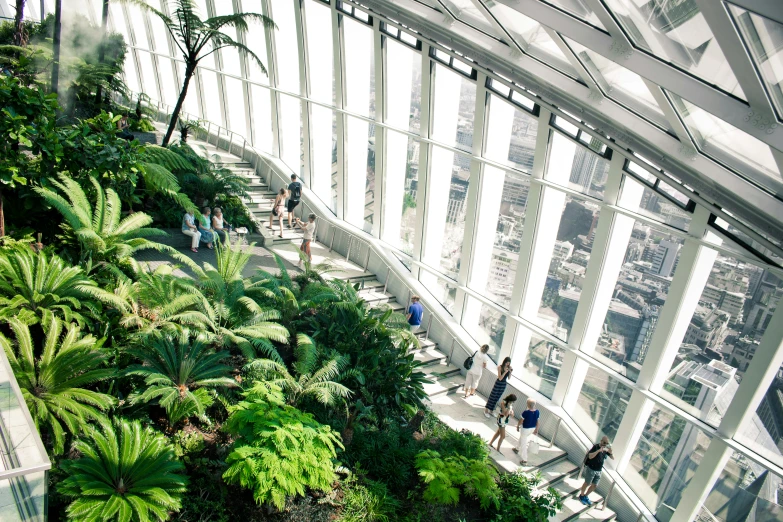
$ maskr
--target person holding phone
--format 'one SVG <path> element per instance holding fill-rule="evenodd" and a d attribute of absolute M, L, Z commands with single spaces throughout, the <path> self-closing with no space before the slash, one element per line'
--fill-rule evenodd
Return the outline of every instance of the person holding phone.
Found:
<path fill-rule="evenodd" d="M 513 370 L 510 365 L 511 361 L 511 357 L 506 357 L 503 361 L 501 365 L 497 367 L 498 376 L 485 407 L 484 413 L 485 417 L 490 418 L 498 402 L 502 396 L 506 388 L 508 378 Z"/>
<path fill-rule="evenodd" d="M 585 480 L 580 489 L 579 500 L 584 504 L 590 506 L 593 502 L 587 497 L 596 489 L 601 477 L 604 461 L 608 457 L 613 459 L 612 449 L 607 436 L 603 436 L 599 443 L 592 446 L 585 457 L 583 476 Z"/>

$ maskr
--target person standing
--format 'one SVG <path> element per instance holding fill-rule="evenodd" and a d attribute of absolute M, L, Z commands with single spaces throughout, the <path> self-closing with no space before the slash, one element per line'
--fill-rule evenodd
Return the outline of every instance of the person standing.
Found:
<path fill-rule="evenodd" d="M 288 217 L 288 228 L 293 228 L 294 210 L 300 201 L 302 192 L 302 184 L 297 179 L 297 174 L 291 174 L 291 182 L 288 187 L 288 195 L 289 197 L 287 205 Z"/>
<path fill-rule="evenodd" d="M 529 439 L 531 435 L 538 435 L 538 426 L 540 414 L 536 407 L 536 399 L 528 398 L 526 402 L 527 408 L 522 414 L 517 426 L 517 430 L 520 434 L 517 446 L 513 451 L 516 453 L 521 453 L 520 465 L 527 465 Z"/>
<path fill-rule="evenodd" d="M 269 228 L 274 231 L 273 221 L 274 217 L 277 217 L 280 231 L 279 237 L 283 239 L 283 227 L 284 213 L 286 208 L 285 205 L 285 200 L 287 196 L 287 192 L 286 189 L 281 187 L 275 198 L 269 220 Z"/>
<path fill-rule="evenodd" d="M 510 365 L 511 361 L 511 357 L 506 357 L 497 369 L 498 375 L 497 379 L 494 385 L 485 407 L 484 415 L 488 418 L 490 417 L 505 390 L 507 384 L 507 380 L 513 370 Z"/>
<path fill-rule="evenodd" d="M 603 436 L 599 443 L 592 446 L 585 458 L 583 476 L 585 480 L 580 489 L 579 500 L 584 504 L 589 506 L 593 504 L 588 495 L 595 490 L 600 480 L 605 459 L 608 457 L 613 459 L 612 449 L 607 436 Z"/>
<path fill-rule="evenodd" d="M 304 230 L 302 243 L 300 249 L 307 257 L 308 263 L 312 263 L 311 247 L 311 243 L 314 238 L 316 215 L 312 213 L 309 215 L 308 222 L 305 223 L 298 218 L 296 220 L 297 225 Z M 301 258 L 298 267 L 302 267 Z"/>
<path fill-rule="evenodd" d="M 509 420 L 513 417 L 514 413 L 512 404 L 517 400 L 516 395 L 511 394 L 504 398 L 501 404 L 501 410 L 499 415 L 497 418 L 497 425 L 498 427 L 489 444 L 492 448 L 495 440 L 498 439 L 497 450 L 499 453 L 501 450 L 501 445 L 505 437 L 505 430 Z"/>
<path fill-rule="evenodd" d="M 408 309 L 408 312 L 406 318 L 410 327 L 412 332 L 416 330 L 420 327 L 424 309 L 422 305 L 419 303 L 420 297 L 414 294 L 411 298 L 411 304 Z"/>
<path fill-rule="evenodd" d="M 489 358 L 487 354 L 489 350 L 489 345 L 485 344 L 473 355 L 473 364 L 467 373 L 464 389 L 464 400 L 473 395 L 474 395 L 481 378 L 483 370 L 487 365 Z"/>

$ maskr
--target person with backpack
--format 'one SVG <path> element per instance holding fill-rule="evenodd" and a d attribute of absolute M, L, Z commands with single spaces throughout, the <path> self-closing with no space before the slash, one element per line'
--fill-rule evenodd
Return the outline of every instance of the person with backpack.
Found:
<path fill-rule="evenodd" d="M 583 476 L 585 480 L 580 489 L 580 493 L 578 499 L 584 504 L 588 506 L 592 505 L 592 501 L 587 497 L 596 489 L 601 477 L 604 461 L 608 457 L 613 459 L 612 449 L 607 436 L 603 436 L 599 443 L 592 446 L 585 456 Z"/>
<path fill-rule="evenodd" d="M 513 404 L 517 399 L 516 395 L 510 394 L 505 397 L 501 403 L 501 410 L 496 422 L 498 427 L 489 444 L 492 448 L 495 440 L 498 439 L 497 450 L 499 453 L 501 450 L 501 445 L 505 437 L 505 429 L 510 420 L 514 415 Z"/>
<path fill-rule="evenodd" d="M 540 412 L 536 407 L 536 400 L 532 398 L 528 398 L 526 402 L 527 408 L 522 414 L 517 426 L 517 431 L 520 431 L 517 447 L 513 449 L 514 453 L 521 453 L 521 457 L 520 464 L 524 466 L 527 464 L 529 436 L 538 434 Z"/>
<path fill-rule="evenodd" d="M 288 217 L 288 227 L 290 230 L 293 226 L 294 214 L 294 210 L 301 200 L 302 188 L 302 184 L 297 179 L 297 174 L 291 174 L 291 182 L 288 187 L 288 195 L 289 197 L 287 205 Z"/>
<path fill-rule="evenodd" d="M 467 371 L 466 380 L 464 387 L 464 399 L 474 395 L 481 378 L 483 370 L 487 365 L 489 358 L 487 354 L 489 350 L 489 345 L 485 344 L 470 357 L 466 359 L 463 365 Z"/>

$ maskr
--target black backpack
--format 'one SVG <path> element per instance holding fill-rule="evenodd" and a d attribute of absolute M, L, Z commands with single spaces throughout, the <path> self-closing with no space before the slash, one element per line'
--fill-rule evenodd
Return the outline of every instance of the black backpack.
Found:
<path fill-rule="evenodd" d="M 478 351 L 475 351 L 473 355 L 468 358 L 464 361 L 463 365 L 466 370 L 470 370 L 472 367 L 474 363 L 474 358 Z"/>
<path fill-rule="evenodd" d="M 291 199 L 295 201 L 296 201 L 300 200 L 301 196 L 301 184 L 298 182 L 294 182 L 296 183 L 292 183 L 293 187 L 291 193 Z"/>

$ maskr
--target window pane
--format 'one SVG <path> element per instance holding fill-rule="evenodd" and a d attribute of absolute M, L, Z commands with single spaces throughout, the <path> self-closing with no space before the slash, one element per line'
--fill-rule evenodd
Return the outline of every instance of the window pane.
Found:
<path fill-rule="evenodd" d="M 538 129 L 538 119 L 525 111 L 515 108 L 509 103 L 491 94 L 489 106 L 490 115 L 489 125 L 497 127 L 502 134 L 510 134 L 510 143 L 507 138 L 503 139 L 503 147 L 493 146 L 493 140 L 502 138 L 493 136 L 493 130 L 490 126 L 487 130 L 488 134 L 486 149 L 483 155 L 488 159 L 514 167 L 528 173 L 532 173 L 533 160 Z M 495 122 L 492 113 L 500 113 L 500 120 Z"/>
<path fill-rule="evenodd" d="M 149 42 L 147 38 L 146 25 L 144 14 L 138 6 L 128 5 L 127 8 L 129 16 L 130 27 L 131 27 L 135 37 L 135 45 L 142 49 L 150 49 Z"/>
<path fill-rule="evenodd" d="M 546 178 L 561 185 L 599 199 L 603 197 L 605 183 L 607 179 L 610 162 L 587 149 L 577 144 L 558 132 L 553 132 L 550 145 L 550 159 L 547 170 Z"/>
<path fill-rule="evenodd" d="M 422 272 L 420 280 L 427 290 L 431 292 L 438 301 L 446 310 L 449 314 L 453 314 L 455 299 L 457 289 L 457 285 L 445 279 L 437 277 L 433 274 L 428 272 Z"/>
<path fill-rule="evenodd" d="M 436 140 L 468 152 L 472 151 L 473 121 L 476 98 L 476 88 L 475 83 L 458 73 L 442 65 L 436 65 L 433 91 L 432 138 Z"/>
<path fill-rule="evenodd" d="M 278 112 L 279 136 L 281 152 L 280 157 L 287 166 L 296 174 L 300 174 L 301 160 L 302 155 L 301 150 L 301 105 L 300 100 L 289 96 L 280 94 Z"/>
<path fill-rule="evenodd" d="M 152 57 L 149 52 L 143 51 L 137 51 L 137 53 L 141 70 L 144 90 L 144 93 L 155 99 L 159 99 L 158 90 L 156 83 L 157 73 L 152 61 Z"/>
<path fill-rule="evenodd" d="M 598 17 L 589 6 L 589 0 L 545 0 L 548 2 L 561 8 L 580 19 L 593 25 L 601 29 L 605 29 Z"/>
<path fill-rule="evenodd" d="M 631 457 L 630 464 L 623 477 L 626 481 L 659 520 L 668 521 L 679 503 L 683 491 L 694 474 L 703 457 L 710 440 L 706 434 L 680 417 L 660 408 L 653 408 L 639 441 Z"/>
<path fill-rule="evenodd" d="M 264 88 L 255 85 L 251 85 L 252 102 L 253 110 L 253 146 L 259 150 L 271 154 L 273 140 L 271 122 L 271 106 L 270 91 Z"/>
<path fill-rule="evenodd" d="M 643 194 L 639 205 L 632 205 L 620 204 L 620 206 L 681 230 L 687 230 L 692 214 L 686 211 L 663 196 L 659 193 L 628 176 L 623 176 L 623 188 L 635 185 L 643 188 Z M 666 193 L 672 195 L 680 193 L 670 188 Z M 659 186 L 662 190 L 665 185 L 662 181 Z"/>
<path fill-rule="evenodd" d="M 290 0 L 270 0 L 272 11 L 272 18 L 279 27 L 274 31 L 278 83 L 278 87 L 287 91 L 299 94 L 300 90 L 299 62 L 297 36 L 295 20 L 294 5 Z M 299 170 L 297 164 L 296 173 Z"/>
<path fill-rule="evenodd" d="M 507 316 L 499 311 L 484 304 L 472 297 L 468 296 L 464 311 L 462 325 L 479 345 L 489 344 L 490 348 L 490 353 L 495 354 L 499 353 L 502 345 L 506 329 Z"/>
<path fill-rule="evenodd" d="M 259 23 L 251 25 L 245 35 L 245 41 L 246 45 L 260 60 L 264 64 L 265 68 L 269 68 L 266 41 L 266 31 L 263 25 Z M 253 81 L 261 84 L 268 85 L 269 81 L 268 75 L 264 73 L 255 60 L 247 55 L 249 78 Z M 243 12 L 254 12 L 261 13 L 261 9 L 259 5 L 251 0 L 242 0 L 243 3 L 242 8 Z"/>
<path fill-rule="evenodd" d="M 344 210 L 344 219 L 349 223 L 360 228 L 364 227 L 365 220 L 372 219 L 374 196 L 374 135 L 370 142 L 370 133 L 374 131 L 374 126 L 366 121 L 351 117 L 346 117 L 345 176 L 345 189 L 343 202 Z M 372 190 L 368 184 L 370 176 L 372 180 Z"/>
<path fill-rule="evenodd" d="M 231 101 L 227 105 L 228 118 L 229 120 L 228 127 L 233 131 L 244 137 L 247 132 L 245 112 L 244 91 L 241 80 L 224 76 L 224 79 L 227 99 Z"/>
<path fill-rule="evenodd" d="M 188 119 L 199 119 L 203 117 L 200 114 L 198 95 L 200 88 L 198 84 L 198 76 L 196 73 L 191 79 L 186 97 L 183 103 L 183 107 L 188 114 Z M 184 63 L 177 61 L 176 63 L 178 71 L 179 77 L 184 80 L 185 68 Z"/>
<path fill-rule="evenodd" d="M 514 370 L 514 376 L 536 389 L 544 395 L 551 398 L 561 369 L 563 352 L 560 348 L 546 340 L 532 334 L 522 326 L 517 326 L 517 340 L 511 356 Z M 519 338 L 526 338 L 526 342 L 520 343 Z"/>
<path fill-rule="evenodd" d="M 235 76 L 242 76 L 239 57 L 239 51 L 235 48 L 229 47 L 225 47 L 219 50 L 221 56 L 222 66 L 222 71 Z M 216 16 L 224 16 L 234 14 L 232 2 L 228 1 L 218 1 L 213 3 Z M 238 41 L 237 36 L 237 31 L 232 27 L 225 27 L 220 31 L 235 41 Z M 250 30 L 258 29 L 255 23 L 251 21 Z"/>
<path fill-rule="evenodd" d="M 219 92 L 217 82 L 218 78 L 215 72 L 210 70 L 200 69 L 201 79 L 201 83 L 203 88 L 202 95 L 205 111 L 205 119 L 217 125 L 223 125 Z"/>
<path fill-rule="evenodd" d="M 590 366 L 587 371 L 573 414 L 575 420 L 579 426 L 591 440 L 598 441 L 605 435 L 609 437 L 610 441 L 614 439 L 631 396 L 632 390 L 607 374 Z"/>
<path fill-rule="evenodd" d="M 418 166 L 420 144 L 411 137 L 389 130 L 386 134 L 386 164 L 385 175 L 386 185 L 384 193 L 383 211 L 384 215 L 382 239 L 409 255 L 413 254 L 417 214 Z"/>
<path fill-rule="evenodd" d="M 420 130 L 421 95 L 421 70 L 422 60 L 420 54 L 406 46 L 390 38 L 386 38 L 386 72 L 385 76 L 387 83 L 386 101 L 387 105 L 387 124 L 419 134 Z"/>
<path fill-rule="evenodd" d="M 571 258 L 583 259 L 588 257 L 591 250 L 599 215 L 599 206 L 591 202 L 578 200 L 549 188 L 544 190 L 551 198 L 551 206 L 542 218 L 552 218 L 547 227 L 558 227 L 552 251 L 550 265 L 536 318 L 530 318 L 547 331 L 566 341 L 572 327 L 581 293 L 586 268 Z M 549 205 L 549 199 L 541 205 Z"/>
<path fill-rule="evenodd" d="M 161 93 L 163 97 L 162 101 L 170 105 L 175 105 L 181 89 L 181 85 L 174 79 L 173 65 L 170 59 L 159 56 L 157 56 L 158 66 L 157 71 L 161 85 Z"/>
<path fill-rule="evenodd" d="M 345 55 L 344 93 L 346 109 L 366 117 L 374 118 L 374 72 L 373 31 L 371 27 L 343 16 L 343 31 Z"/>
<path fill-rule="evenodd" d="M 375 136 L 376 128 L 374 124 L 368 124 L 368 135 L 366 157 L 366 173 L 364 223 L 364 231 L 376 236 L 379 224 L 379 220 L 375 213 L 376 211 L 376 195 L 375 172 Z"/>
<path fill-rule="evenodd" d="M 336 170 L 335 129 L 335 116 L 333 110 L 315 105 L 310 105 L 310 119 L 312 148 L 311 152 L 312 170 L 311 190 L 335 213 L 335 202 L 332 197 L 333 176 Z"/>
<path fill-rule="evenodd" d="M 154 41 L 154 47 L 157 52 L 168 55 L 169 53 L 168 38 L 169 33 L 163 21 L 157 16 L 151 13 L 148 18 L 152 27 L 152 34 Z"/>
<path fill-rule="evenodd" d="M 308 62 L 310 82 L 310 96 L 314 99 L 326 103 L 334 103 L 334 73 L 331 12 L 329 7 L 318 0 L 308 0 L 305 4 L 304 15 L 306 19 L 306 39 L 308 54 Z"/>

